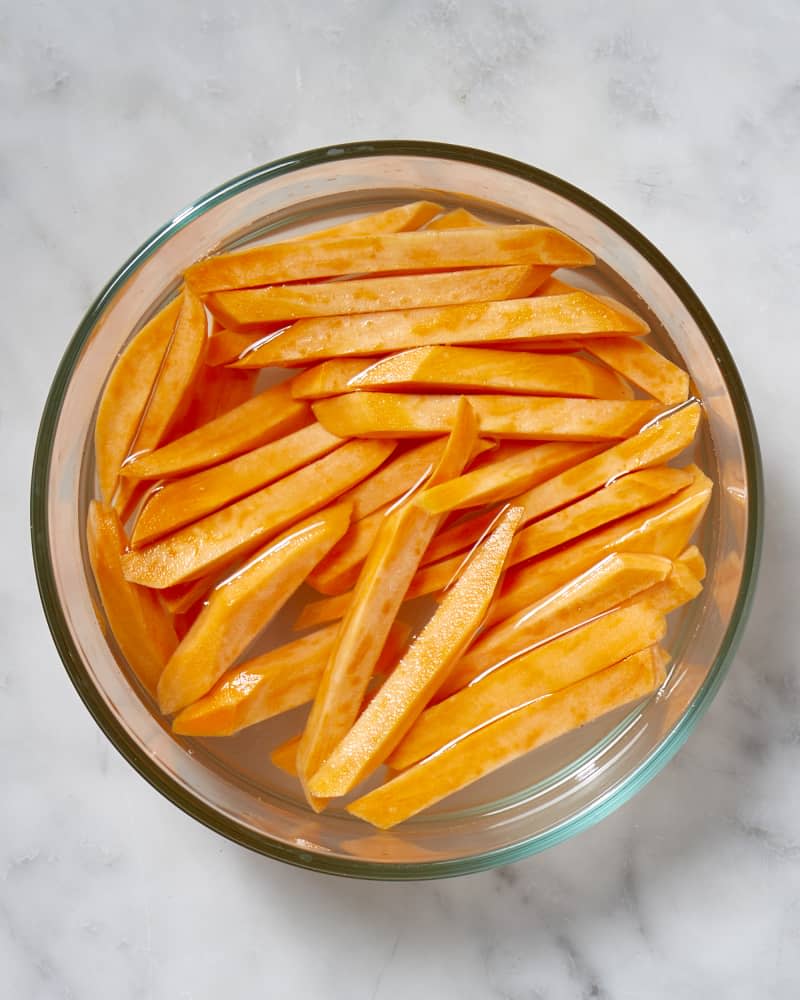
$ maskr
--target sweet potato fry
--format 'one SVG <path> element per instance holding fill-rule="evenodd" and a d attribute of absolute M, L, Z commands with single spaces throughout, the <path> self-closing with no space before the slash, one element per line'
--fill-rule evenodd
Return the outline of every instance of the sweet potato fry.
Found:
<path fill-rule="evenodd" d="M 693 557 L 689 556 L 685 560 L 683 555 L 675 559 L 671 571 L 663 581 L 654 585 L 646 591 L 623 602 L 625 607 L 635 600 L 660 613 L 665 615 L 694 599 L 702 590 L 702 584 L 691 568 Z"/>
<path fill-rule="evenodd" d="M 704 581 L 706 573 L 706 566 L 705 561 L 700 551 L 696 545 L 691 545 L 678 557 L 678 561 L 684 564 L 698 580 Z"/>
<path fill-rule="evenodd" d="M 575 344 L 598 358 L 637 386 L 662 403 L 671 406 L 686 401 L 689 396 L 690 382 L 688 373 L 643 341 L 627 338 L 622 343 L 622 338 L 590 338 Z"/>
<path fill-rule="evenodd" d="M 157 376 L 181 307 L 181 298 L 176 298 L 165 307 L 136 334 L 117 359 L 102 393 L 95 425 L 95 460 L 101 495 L 105 503 L 110 503 L 116 487 L 119 471 L 129 452 Z"/>
<path fill-rule="evenodd" d="M 160 590 L 158 596 L 163 606 L 172 614 L 184 614 L 188 612 L 202 599 L 209 593 L 225 573 L 224 569 L 188 583 L 179 584 Z"/>
<path fill-rule="evenodd" d="M 533 293 L 550 274 L 551 268 L 530 265 L 517 265 L 409 275 L 365 278 L 321 283 L 280 285 L 215 292 L 206 297 L 206 306 L 225 328 L 236 330 L 246 330 L 261 327 L 264 323 L 288 322 L 294 319 L 401 310 L 521 298 Z"/>
<path fill-rule="evenodd" d="M 245 650 L 300 585 L 310 569 L 345 532 L 350 520 L 350 508 L 344 503 L 320 512 L 301 524 L 295 526 L 261 550 L 241 569 L 215 587 L 195 622 L 164 668 L 158 683 L 159 706 L 164 714 L 172 714 L 202 697 Z"/>
<path fill-rule="evenodd" d="M 499 666 L 467 687 L 425 710 L 387 760 L 388 766 L 403 770 L 455 740 L 532 701 L 567 687 L 659 641 L 665 635 L 666 623 L 663 616 L 640 602 L 623 609 L 612 611 Z"/>
<path fill-rule="evenodd" d="M 657 415 L 660 404 L 641 400 L 617 400 L 575 399 L 497 395 L 466 396 L 477 415 L 482 435 L 493 437 L 540 440 L 595 441 L 628 437 Z M 415 437 L 442 434 L 452 425 L 459 397 L 451 395 L 428 395 L 371 392 L 347 394 L 317 401 L 311 405 L 315 416 L 330 432 L 342 437 Z"/>
<path fill-rule="evenodd" d="M 437 231 L 427 230 L 381 235 L 327 237 L 270 244 L 208 258 L 189 267 L 185 274 L 186 281 L 197 294 L 340 275 L 403 271 L 430 271 L 502 265 L 529 265 L 580 266 L 593 263 L 594 259 L 585 249 L 564 234 L 544 226 L 515 225 L 488 229 Z"/>
<path fill-rule="evenodd" d="M 655 690 L 663 682 L 664 670 L 661 658 L 647 649 L 546 698 L 541 698 L 492 722 L 417 764 L 347 806 L 349 812 L 381 828 L 391 827 L 541 745 L 629 703 L 637 701 Z"/>
<path fill-rule="evenodd" d="M 127 544 L 123 527 L 116 512 L 107 504 L 91 501 L 89 508 L 87 526 L 87 546 L 91 565 L 110 630 L 123 655 L 138 678 L 150 693 L 154 695 L 161 672 L 178 644 L 177 636 L 168 615 L 161 607 L 156 596 L 151 591 L 126 581 L 122 572 L 121 559 Z"/>
<path fill-rule="evenodd" d="M 503 516 L 497 528 L 477 551 L 473 559 L 447 597 L 354 725 L 306 785 L 312 795 L 326 798 L 345 794 L 383 762 L 412 724 L 455 660 L 471 639 L 486 613 L 521 514 L 520 508 L 510 508 Z"/>
<path fill-rule="evenodd" d="M 315 694 L 338 629 L 336 624 L 272 650 L 227 671 L 207 694 L 181 711 L 173 721 L 173 731 L 180 734 L 206 737 L 229 735 L 311 701 Z M 391 628 L 376 668 L 376 673 L 393 666 L 408 641 L 409 628 L 396 621 Z"/>
<path fill-rule="evenodd" d="M 299 745 L 302 734 L 298 733 L 280 744 L 270 752 L 270 759 L 273 764 L 285 773 L 295 777 L 298 775 L 297 764 L 297 749 Z"/>
<path fill-rule="evenodd" d="M 496 600 L 487 616 L 487 624 L 493 624 L 514 614 L 536 602 L 612 552 L 637 552 L 650 553 L 674 559 L 683 551 L 701 520 L 710 500 L 712 484 L 706 476 L 696 469 L 695 481 L 677 494 L 651 507 L 628 516 L 569 544 L 549 555 L 545 555 L 513 568 L 507 573 Z"/>
<path fill-rule="evenodd" d="M 185 411 L 189 403 L 197 379 L 202 369 L 207 341 L 207 319 L 202 303 L 185 287 L 179 313 L 151 392 L 130 446 L 131 453 L 149 452 L 158 447 Z M 113 500 L 114 506 L 125 520 L 138 485 L 129 479 L 121 477 Z M 126 461 L 120 471 L 126 474 L 128 466 Z"/>
<path fill-rule="evenodd" d="M 442 230 L 466 228 L 477 228 L 487 225 L 484 222 L 464 208 L 457 208 L 428 222 L 425 228 L 429 230 Z"/>
<path fill-rule="evenodd" d="M 676 456 L 692 443 L 700 420 L 700 405 L 694 402 L 658 420 L 650 426 L 624 441 L 531 489 L 520 501 L 525 507 L 524 523 L 534 520 L 605 485 L 613 479 L 631 471 L 665 463 Z"/>
<path fill-rule="evenodd" d="M 565 282 L 552 275 L 537 291 L 537 296 L 545 296 L 570 294 L 577 290 L 576 287 Z"/>
<path fill-rule="evenodd" d="M 532 606 L 482 632 L 467 651 L 457 662 L 437 693 L 436 699 L 441 700 L 461 689 L 491 668 L 620 605 L 629 598 L 639 597 L 666 579 L 672 569 L 672 561 L 660 556 L 630 553 L 612 553 Z"/>
<path fill-rule="evenodd" d="M 610 399 L 627 399 L 631 397 L 615 373 L 604 367 L 571 355 L 541 354 L 470 347 L 432 346 L 412 349 L 376 361 L 352 376 L 342 391 L 371 389 L 431 391 L 438 392 L 500 392 L 524 395 L 583 397 Z"/>
<path fill-rule="evenodd" d="M 621 304 L 579 291 L 567 295 L 516 299 L 506 301 L 337 317 L 299 320 L 235 363 L 237 367 L 294 366 L 341 356 L 365 356 L 389 354 L 404 349 L 435 345 L 506 345 L 522 341 L 529 347 L 534 342 L 588 336 L 639 336 L 648 332 L 647 324 Z"/>
<path fill-rule="evenodd" d="M 417 201 L 367 215 L 320 230 L 315 230 L 297 237 L 298 240 L 311 240 L 389 234 L 416 230 L 425 225 L 442 210 L 440 205 L 427 201 Z"/>
<path fill-rule="evenodd" d="M 266 325 L 257 331 L 249 331 L 245 332 L 224 329 L 220 329 L 209 338 L 206 362 L 208 366 L 217 367 L 231 364 L 243 358 L 247 353 L 267 340 L 269 336 L 283 329 L 286 324 L 280 323 Z"/>
<path fill-rule="evenodd" d="M 395 504 L 389 503 L 358 520 L 353 522 L 345 535 L 309 575 L 308 583 L 322 594 L 329 595 L 343 594 L 354 586 L 360 573 L 364 561 L 375 543 L 382 524 L 388 514 Z"/>
<path fill-rule="evenodd" d="M 310 628 L 314 628 L 341 619 L 347 611 L 352 600 L 353 592 L 347 591 L 342 593 L 306 603 L 292 626 L 293 631 L 302 631 Z"/>
<path fill-rule="evenodd" d="M 248 451 L 288 434 L 311 422 L 313 418 L 307 403 L 293 399 L 290 384 L 285 382 L 266 390 L 206 424 L 154 451 L 140 455 L 123 466 L 121 474 L 132 479 L 147 479 L 172 477 L 207 467 Z"/>
<path fill-rule="evenodd" d="M 439 513 L 507 499 L 535 486 L 599 452 L 604 446 L 589 443 L 555 442 L 548 444 L 529 446 L 508 457 L 491 462 L 492 454 L 482 466 L 446 483 L 427 489 L 419 495 L 415 502 L 431 513 Z M 478 534 L 467 540 L 467 544 L 476 540 L 483 527 L 477 524 Z"/>
<path fill-rule="evenodd" d="M 251 399 L 258 374 L 255 370 L 240 370 L 209 367 L 207 362 L 195 383 L 193 397 L 185 415 L 181 421 L 179 430 L 180 436 L 206 424 L 218 417 L 225 414 Z M 173 429 L 172 436 L 177 437 L 178 433 Z"/>
<path fill-rule="evenodd" d="M 345 444 L 331 453 L 253 494 L 145 547 L 128 552 L 123 559 L 125 576 L 132 581 L 159 589 L 207 575 L 239 556 L 245 556 L 289 526 L 323 507 L 373 471 L 385 460 L 394 448 L 394 442 L 353 441 Z"/>
<path fill-rule="evenodd" d="M 194 521 L 262 488 L 330 452 L 344 442 L 328 432 L 317 422 L 223 463 L 165 484 L 146 500 L 133 529 L 131 541 L 134 546 L 140 546 Z"/>
<path fill-rule="evenodd" d="M 356 358 L 339 358 L 326 361 L 305 370 L 292 379 L 292 392 L 296 399 L 315 400 L 335 396 L 348 391 L 350 379 L 363 371 L 373 363 L 372 359 Z"/>
<path fill-rule="evenodd" d="M 583 535 L 594 529 L 663 500 L 689 485 L 694 479 L 692 471 L 661 466 L 630 473 L 613 481 L 607 486 L 530 525 L 517 535 L 509 557 L 509 565 L 515 565 Z"/>
<path fill-rule="evenodd" d="M 308 718 L 298 753 L 298 768 L 305 787 L 355 722 L 365 692 L 408 585 L 440 520 L 407 502 L 385 518 L 354 589 L 352 601 L 344 617 Z M 430 479 L 433 483 L 458 475 L 470 458 L 477 436 L 477 422 L 470 406 L 462 399 L 446 446 Z M 313 795 L 308 797 L 313 807 L 318 806 Z"/>

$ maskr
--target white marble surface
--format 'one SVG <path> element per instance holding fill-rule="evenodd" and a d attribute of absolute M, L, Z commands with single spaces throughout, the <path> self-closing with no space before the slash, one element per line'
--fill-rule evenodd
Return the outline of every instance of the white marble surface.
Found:
<path fill-rule="evenodd" d="M 0 179 L 3 328 L 0 373 L 0 512 L 2 523 L 0 726 L 0 995 L 15 1000 L 47 998 L 204 1000 L 218 997 L 435 998 L 791 998 L 800 990 L 800 696 L 796 636 L 800 474 L 797 461 L 800 118 L 800 8 L 795 2 L 635 3 L 415 0 L 367 4 L 344 0 L 110 3 L 22 1 L 0 5 Z M 728 682 L 684 750 L 646 790 L 600 826 L 541 856 L 487 874 L 441 883 L 398 885 L 358 883 L 300 872 L 250 854 L 196 825 L 153 792 L 106 743 L 69 685 L 47 633 L 35 591 L 27 535 L 27 482 L 35 429 L 52 373 L 81 314 L 109 274 L 154 228 L 195 195 L 250 166 L 299 149 L 355 138 L 428 137 L 483 146 L 539 164 L 598 195 L 648 234 L 688 277 L 721 326 L 741 367 L 760 427 L 768 487 L 768 520 L 761 585 L 749 628 Z"/>

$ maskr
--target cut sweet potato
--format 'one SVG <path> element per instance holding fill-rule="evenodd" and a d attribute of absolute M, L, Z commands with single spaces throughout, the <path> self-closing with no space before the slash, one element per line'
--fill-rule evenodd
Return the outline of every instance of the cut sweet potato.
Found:
<path fill-rule="evenodd" d="M 353 522 L 345 535 L 309 575 L 308 583 L 322 594 L 330 595 L 343 594 L 355 585 L 362 568 L 364 561 L 375 543 L 383 522 L 395 504 L 389 503 L 357 521 Z"/>
<path fill-rule="evenodd" d="M 402 271 L 430 271 L 502 265 L 529 265 L 580 266 L 593 263 L 595 259 L 585 249 L 564 234 L 548 227 L 531 225 L 514 225 L 489 229 L 437 231 L 426 230 L 375 236 L 338 236 L 274 243 L 208 258 L 189 267 L 185 274 L 186 281 L 197 294 L 339 275 Z"/>
<path fill-rule="evenodd" d="M 345 503 L 315 514 L 307 521 L 295 526 L 261 550 L 241 569 L 215 587 L 195 622 L 166 665 L 158 682 L 158 699 L 162 713 L 172 714 L 202 697 L 245 650 L 300 585 L 311 568 L 346 531 L 350 518 L 350 509 Z"/>
<path fill-rule="evenodd" d="M 255 370 L 240 370 L 209 367 L 207 363 L 196 380 L 193 397 L 179 427 L 171 433 L 176 437 L 202 426 L 236 408 L 251 399 L 258 374 Z"/>
<path fill-rule="evenodd" d="M 149 590 L 130 583 L 123 576 L 121 562 L 127 543 L 123 527 L 116 512 L 108 505 L 93 500 L 89 507 L 87 526 L 87 544 L 90 562 L 110 630 L 123 655 L 136 675 L 149 692 L 153 695 L 163 669 L 178 644 L 176 633 L 168 615 L 161 607 L 156 596 Z"/>
<path fill-rule="evenodd" d="M 305 788 L 356 720 L 360 705 L 391 626 L 421 557 L 437 527 L 439 519 L 406 502 L 385 518 L 355 586 L 352 601 L 344 617 L 305 728 L 298 755 L 299 772 Z M 450 437 L 430 480 L 434 483 L 458 475 L 470 458 L 477 436 L 477 422 L 469 405 L 462 399 Z"/>
<path fill-rule="evenodd" d="M 312 240 L 332 238 L 389 234 L 416 230 L 425 225 L 441 211 L 441 206 L 428 201 L 417 201 L 364 216 L 320 230 L 315 230 L 296 238 L 300 240 Z"/>
<path fill-rule="evenodd" d="M 237 557 L 246 555 L 293 523 L 321 508 L 373 471 L 385 460 L 394 448 L 394 442 L 353 441 L 345 444 L 331 453 L 253 494 L 145 547 L 127 553 L 123 560 L 125 576 L 132 581 L 160 589 L 205 576 Z"/>
<path fill-rule="evenodd" d="M 347 806 L 349 812 L 381 828 L 389 828 L 543 744 L 627 704 L 638 700 L 654 691 L 664 680 L 664 668 L 660 656 L 647 649 L 546 698 L 541 698 L 483 727 L 414 766 Z"/>
<path fill-rule="evenodd" d="M 377 361 L 360 372 L 352 375 L 345 389 L 373 389 L 448 392 L 500 392 L 525 395 L 584 397 L 608 399 L 629 399 L 631 393 L 625 390 L 618 376 L 604 367 L 571 355 L 541 354 L 470 347 L 431 346 L 412 349 Z"/>
<path fill-rule="evenodd" d="M 706 573 L 706 566 L 705 561 L 700 551 L 696 545 L 690 545 L 677 559 L 686 566 L 699 581 L 704 580 Z"/>
<path fill-rule="evenodd" d="M 501 573 L 521 512 L 519 508 L 509 508 L 497 528 L 479 549 L 459 580 L 366 709 L 307 785 L 310 794 L 326 798 L 345 794 L 383 762 L 412 724 L 451 666 L 469 642 L 482 621 Z"/>
<path fill-rule="evenodd" d="M 181 306 L 181 299 L 177 298 L 165 307 L 136 334 L 117 359 L 102 393 L 95 425 L 95 460 L 101 495 L 105 503 L 110 503 L 116 487 L 119 471 L 130 450 L 172 334 Z"/>
<path fill-rule="evenodd" d="M 665 463 L 676 456 L 692 443 L 699 423 L 701 412 L 699 403 L 693 403 L 663 417 L 650 426 L 624 441 L 533 488 L 519 500 L 525 507 L 525 524 L 600 488 L 615 478 L 635 470 Z"/>
<path fill-rule="evenodd" d="M 231 364 L 245 357 L 247 353 L 266 342 L 270 335 L 274 334 L 286 326 L 282 323 L 268 324 L 257 331 L 250 331 L 246 332 L 221 329 L 215 333 L 209 338 L 206 365 L 216 367 Z"/>
<path fill-rule="evenodd" d="M 172 477 L 207 467 L 248 451 L 288 434 L 313 421 L 308 403 L 293 399 L 290 384 L 286 382 L 270 388 L 219 417 L 160 448 L 147 454 L 142 454 L 123 466 L 122 474 L 132 479 L 147 479 Z"/>
<path fill-rule="evenodd" d="M 270 759 L 274 766 L 278 767 L 281 771 L 295 777 L 298 775 L 297 764 L 297 751 L 301 738 L 302 734 L 296 734 L 280 744 L 270 752 Z"/>
<path fill-rule="evenodd" d="M 583 535 L 594 529 L 663 500 L 689 485 L 694 479 L 692 471 L 661 466 L 630 473 L 613 481 L 607 486 L 541 520 L 534 522 L 518 534 L 509 557 L 509 565 L 515 565 Z"/>
<path fill-rule="evenodd" d="M 160 590 L 158 596 L 163 606 L 173 614 L 185 614 L 194 608 L 213 588 L 222 577 L 226 570 L 222 570 L 188 583 L 184 583 Z"/>
<path fill-rule="evenodd" d="M 425 228 L 429 230 L 441 230 L 482 227 L 488 225 L 464 208 L 458 208 L 438 217 L 427 223 Z"/>
<path fill-rule="evenodd" d="M 483 396 L 471 395 L 466 397 L 477 414 L 482 434 L 491 437 L 542 440 L 594 441 L 629 437 L 658 413 L 659 404 L 641 400 L 618 401 L 489 395 Z M 441 435 L 452 426 L 459 397 L 450 395 L 425 395 L 372 392 L 352 393 L 318 401 L 311 405 L 315 416 L 330 432 L 342 437 L 394 438 Z"/>
<path fill-rule="evenodd" d="M 555 442 L 549 444 L 528 446 L 504 459 L 501 454 L 495 462 L 492 454 L 480 467 L 446 483 L 427 489 L 419 495 L 415 502 L 431 513 L 439 513 L 503 500 L 512 497 L 598 453 L 605 446 L 588 443 Z M 479 533 L 483 528 L 479 523 L 476 527 Z M 476 540 L 479 534 L 472 537 L 468 543 Z"/>
<path fill-rule="evenodd" d="M 173 721 L 173 731 L 180 734 L 206 737 L 229 735 L 311 701 L 315 694 L 338 629 L 333 625 L 270 651 L 229 670 L 206 695 L 182 710 Z M 376 667 L 376 673 L 393 666 L 407 642 L 410 630 L 403 624 L 394 622 Z"/>
<path fill-rule="evenodd" d="M 245 330 L 259 327 L 266 323 L 285 322 L 301 318 L 403 310 L 519 298 L 532 294 L 550 274 L 551 268 L 530 265 L 470 269 L 450 272 L 366 278 L 322 283 L 282 285 L 216 292 L 207 296 L 206 305 L 215 317 L 228 329 Z"/>
<path fill-rule="evenodd" d="M 350 490 L 344 498 L 353 505 L 353 521 L 359 520 L 391 501 L 396 500 L 428 478 L 442 457 L 447 443 L 447 437 L 442 435 L 438 439 L 421 443 L 402 452 Z"/>
<path fill-rule="evenodd" d="M 315 400 L 337 395 L 348 391 L 350 379 L 362 372 L 373 363 L 372 359 L 354 358 L 338 358 L 323 362 L 308 369 L 295 376 L 292 381 L 293 396 L 298 399 Z"/>
<path fill-rule="evenodd" d="M 130 446 L 132 455 L 151 451 L 159 446 L 188 407 L 196 381 L 202 369 L 207 342 L 207 317 L 202 303 L 189 289 L 185 288 L 176 322 L 151 392 Z M 119 481 L 113 504 L 124 519 L 127 515 L 137 484 L 127 477 L 129 463 L 125 462 L 121 470 L 126 476 Z"/>
<path fill-rule="evenodd" d="M 423 712 L 387 760 L 388 766 L 403 770 L 455 740 L 532 701 L 567 687 L 659 641 L 667 631 L 664 617 L 640 602 L 627 608 L 614 611 L 578 627 L 498 667 L 469 686 Z"/>
<path fill-rule="evenodd" d="M 223 463 L 166 484 L 154 492 L 146 501 L 135 523 L 131 541 L 134 546 L 140 546 L 205 516 L 244 496 L 248 495 L 334 450 L 343 442 L 315 422 L 292 433 Z"/>
<path fill-rule="evenodd" d="M 299 320 L 236 363 L 237 367 L 291 366 L 340 356 L 381 355 L 405 349 L 434 345 L 502 345 L 521 341 L 527 344 L 555 338 L 594 336 L 639 336 L 648 332 L 647 324 L 621 304 L 579 291 L 567 295 L 517 299 L 506 301 L 338 317 Z"/>
<path fill-rule="evenodd" d="M 691 601 L 702 591 L 702 583 L 692 570 L 691 566 L 692 558 L 685 562 L 682 555 L 675 560 L 668 576 L 661 582 L 656 584 L 635 598 L 629 598 L 624 602 L 625 606 L 635 600 L 660 613 L 665 615 Z"/>
<path fill-rule="evenodd" d="M 319 600 L 306 602 L 292 626 L 293 631 L 301 631 L 312 628 L 341 619 L 347 611 L 352 600 L 353 592 L 347 591 L 334 596 L 326 597 Z"/>
<path fill-rule="evenodd" d="M 631 382 L 664 404 L 671 406 L 685 401 L 689 398 L 690 384 L 688 373 L 645 342 L 626 337 L 624 344 L 621 338 L 591 338 L 576 344 L 604 362 Z"/>
<path fill-rule="evenodd" d="M 500 507 L 496 506 L 464 519 L 459 520 L 443 530 L 439 531 L 430 544 L 423 557 L 421 566 L 425 566 L 472 547 L 479 540 L 490 530 L 500 512 Z"/>
<path fill-rule="evenodd" d="M 684 550 L 702 518 L 710 500 L 712 484 L 706 476 L 696 469 L 694 482 L 677 494 L 651 507 L 628 516 L 569 544 L 551 554 L 539 557 L 510 570 L 487 617 L 488 624 L 493 624 L 526 608 L 575 577 L 612 552 L 637 552 L 650 553 L 674 559 Z"/>
<path fill-rule="evenodd" d="M 437 693 L 437 701 L 445 698 L 462 688 L 490 669 L 623 603 L 626 599 L 641 596 L 666 579 L 672 569 L 672 561 L 660 556 L 630 553 L 613 553 L 532 606 L 482 632 L 464 655 L 457 662 Z"/>

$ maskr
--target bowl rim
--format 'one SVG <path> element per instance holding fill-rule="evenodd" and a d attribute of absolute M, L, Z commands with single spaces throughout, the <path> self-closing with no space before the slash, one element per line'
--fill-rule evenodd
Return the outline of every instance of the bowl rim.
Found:
<path fill-rule="evenodd" d="M 68 345 L 53 380 L 42 415 L 33 458 L 30 510 L 32 547 L 37 585 L 50 633 L 70 679 L 82 701 L 110 742 L 145 780 L 181 810 L 228 839 L 268 857 L 316 872 L 379 880 L 418 880 L 474 873 L 527 857 L 574 836 L 617 809 L 659 772 L 677 752 L 712 701 L 735 655 L 753 600 L 763 536 L 763 478 L 761 458 L 752 412 L 737 367 L 716 325 L 692 288 L 661 252 L 631 224 L 594 197 L 561 178 L 516 159 L 476 148 L 423 140 L 380 140 L 351 142 L 308 150 L 262 164 L 228 181 L 186 206 L 145 241 L 112 276 L 85 314 Z M 624 239 L 656 269 L 682 302 L 715 355 L 729 391 L 743 445 L 748 488 L 747 528 L 741 585 L 717 657 L 699 691 L 666 738 L 637 766 L 604 795 L 552 828 L 510 846 L 453 859 L 418 862 L 380 862 L 315 853 L 280 842 L 216 811 L 158 768 L 112 714 L 90 680 L 70 633 L 58 598 L 50 552 L 48 498 L 54 428 L 58 424 L 65 393 L 84 346 L 107 305 L 128 277 L 175 233 L 204 212 L 254 185 L 316 164 L 392 155 L 441 159 L 488 167 L 535 183 L 591 212 Z"/>

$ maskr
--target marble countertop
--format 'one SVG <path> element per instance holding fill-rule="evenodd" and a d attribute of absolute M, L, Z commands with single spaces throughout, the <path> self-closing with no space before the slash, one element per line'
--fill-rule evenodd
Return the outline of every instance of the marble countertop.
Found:
<path fill-rule="evenodd" d="M 0 669 L 0 993 L 9 1000 L 258 997 L 388 1000 L 402 997 L 521 998 L 791 998 L 800 986 L 800 683 L 796 637 L 800 475 L 797 457 L 800 115 L 799 8 L 792 0 L 701 4 L 415 0 L 371 5 L 350 0 L 107 3 L 44 0 L 3 6 L 0 17 L 3 362 L 0 366 L 0 508 L 4 565 L 0 611 L 5 654 Z M 36 595 L 27 534 L 28 472 L 40 409 L 66 342 L 95 293 L 133 248 L 191 198 L 251 166 L 300 149 L 356 138 L 426 137 L 481 146 L 535 163 L 589 190 L 645 231 L 684 273 L 716 318 L 740 366 L 760 427 L 768 491 L 763 573 L 752 618 L 729 679 L 683 751 L 641 794 L 599 826 L 544 854 L 485 874 L 439 883 L 373 884 L 313 875 L 249 854 L 192 822 L 148 787 L 107 743 L 70 686 L 48 634 Z"/>

